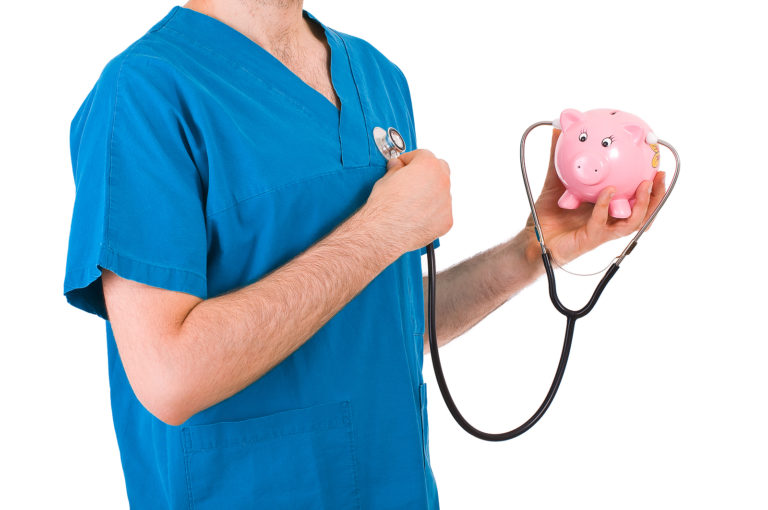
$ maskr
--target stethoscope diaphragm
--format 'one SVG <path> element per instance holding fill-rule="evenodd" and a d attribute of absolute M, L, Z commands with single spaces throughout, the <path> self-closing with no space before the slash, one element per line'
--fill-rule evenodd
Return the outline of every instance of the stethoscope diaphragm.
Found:
<path fill-rule="evenodd" d="M 380 127 L 375 127 L 373 130 L 373 137 L 376 144 L 382 155 L 388 160 L 395 158 L 404 152 L 406 148 L 404 140 L 398 131 L 394 128 L 390 127 L 386 130 Z"/>

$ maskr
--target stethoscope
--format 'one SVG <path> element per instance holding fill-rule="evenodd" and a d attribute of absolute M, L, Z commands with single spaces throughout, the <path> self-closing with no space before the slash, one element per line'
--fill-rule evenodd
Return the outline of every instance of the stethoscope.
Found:
<path fill-rule="evenodd" d="M 487 433 L 472 426 L 462 415 L 455 404 L 446 383 L 439 355 L 435 323 L 435 293 L 436 271 L 435 267 L 434 242 L 426 246 L 428 265 L 427 316 L 428 337 L 432 362 L 437 382 L 443 398 L 454 419 L 468 433 L 478 438 L 488 441 L 505 441 L 519 436 L 535 425 L 547 411 L 553 400 L 562 380 L 572 344 L 576 320 L 585 316 L 593 309 L 606 286 L 618 270 L 621 263 L 635 248 L 640 238 L 653 221 L 675 186 L 680 171 L 680 160 L 677 152 L 670 144 L 650 134 L 648 142 L 663 145 L 673 153 L 676 162 L 675 171 L 669 186 L 657 207 L 620 254 L 615 258 L 598 284 L 587 304 L 577 310 L 571 310 L 562 304 L 557 294 L 551 254 L 546 246 L 530 186 L 525 163 L 525 143 L 530 132 L 540 126 L 559 126 L 557 121 L 543 121 L 532 124 L 522 135 L 520 146 L 520 162 L 523 179 L 534 223 L 535 233 L 541 249 L 542 258 L 548 281 L 550 299 L 557 310 L 567 318 L 564 342 L 558 366 L 552 383 L 542 403 L 533 415 L 518 427 L 504 433 Z M 405 151 L 405 143 L 399 132 L 394 128 L 384 129 L 376 126 L 373 131 L 373 138 L 382 155 L 388 160 L 396 158 Z"/>

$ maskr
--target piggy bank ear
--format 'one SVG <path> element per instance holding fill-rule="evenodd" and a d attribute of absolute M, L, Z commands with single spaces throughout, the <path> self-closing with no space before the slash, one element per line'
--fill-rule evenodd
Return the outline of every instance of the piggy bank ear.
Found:
<path fill-rule="evenodd" d="M 643 127 L 639 125 L 635 124 L 629 124 L 622 127 L 629 134 L 631 139 L 634 144 L 638 144 L 645 140 L 645 131 Z"/>
<path fill-rule="evenodd" d="M 560 128 L 564 131 L 573 125 L 584 121 L 584 114 L 578 110 L 572 109 L 566 109 L 561 113 L 560 118 Z"/>

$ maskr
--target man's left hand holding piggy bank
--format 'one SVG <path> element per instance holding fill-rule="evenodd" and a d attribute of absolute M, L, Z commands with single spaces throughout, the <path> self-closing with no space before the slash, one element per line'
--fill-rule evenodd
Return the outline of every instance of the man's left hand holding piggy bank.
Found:
<path fill-rule="evenodd" d="M 566 190 L 557 174 L 554 161 L 555 149 L 561 130 L 553 130 L 549 167 L 543 188 L 535 203 L 537 213 L 545 238 L 546 244 L 556 264 L 563 265 L 608 241 L 622 237 L 638 230 L 650 216 L 661 201 L 665 192 L 665 172 L 658 171 L 652 181 L 648 180 L 641 182 L 635 193 L 635 199 L 631 215 L 625 219 L 612 218 L 609 214 L 609 205 L 614 189 L 611 185 L 603 189 L 594 204 L 583 202 L 574 210 L 562 209 L 557 202 Z M 541 257 L 541 248 L 536 238 L 532 216 L 529 215 L 525 230 L 528 236 L 527 258 L 532 261 Z"/>

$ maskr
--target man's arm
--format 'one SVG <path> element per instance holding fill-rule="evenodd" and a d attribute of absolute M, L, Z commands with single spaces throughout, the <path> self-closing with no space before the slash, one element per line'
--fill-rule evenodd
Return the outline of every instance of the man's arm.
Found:
<path fill-rule="evenodd" d="M 369 283 L 381 271 L 406 251 L 414 250 L 448 231 L 452 224 L 448 166 L 427 151 L 415 151 L 401 157 L 408 165 L 390 169 L 375 185 L 365 205 L 327 236 L 289 262 L 258 281 L 233 292 L 204 300 L 188 294 L 166 290 L 131 281 L 105 270 L 102 276 L 105 301 L 119 352 L 132 389 L 145 407 L 160 420 L 173 425 L 181 424 L 194 414 L 229 397 L 255 381 L 297 349 Z"/>
<path fill-rule="evenodd" d="M 510 240 L 478 254 L 437 274 L 436 285 L 436 330 L 439 347 L 464 333 L 540 276 L 543 272 L 543 266 L 540 261 L 540 248 L 530 242 L 530 232 L 524 230 Z M 423 277 L 424 298 L 424 313 L 427 318 L 427 276 Z M 428 326 L 424 334 L 424 353 L 429 353 Z"/>

